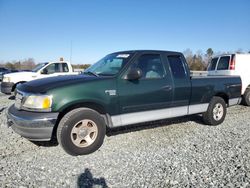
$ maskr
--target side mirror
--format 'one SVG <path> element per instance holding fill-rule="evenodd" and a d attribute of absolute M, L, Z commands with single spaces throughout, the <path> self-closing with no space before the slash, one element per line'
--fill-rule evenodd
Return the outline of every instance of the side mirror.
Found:
<path fill-rule="evenodd" d="M 141 78 L 142 77 L 142 73 L 141 69 L 137 68 L 131 68 L 126 77 L 127 80 L 137 80 Z"/>
<path fill-rule="evenodd" d="M 42 74 L 48 74 L 48 70 L 46 68 L 42 70 L 41 73 Z"/>

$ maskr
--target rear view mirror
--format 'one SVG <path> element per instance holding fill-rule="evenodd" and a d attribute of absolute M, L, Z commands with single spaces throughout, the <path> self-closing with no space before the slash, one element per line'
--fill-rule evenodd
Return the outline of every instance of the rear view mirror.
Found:
<path fill-rule="evenodd" d="M 137 80 L 141 78 L 142 76 L 142 71 L 138 68 L 131 68 L 126 77 L 127 80 Z"/>

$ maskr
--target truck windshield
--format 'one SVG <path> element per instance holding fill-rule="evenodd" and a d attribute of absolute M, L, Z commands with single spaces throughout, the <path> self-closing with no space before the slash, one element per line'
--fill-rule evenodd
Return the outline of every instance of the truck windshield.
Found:
<path fill-rule="evenodd" d="M 115 53 L 108 55 L 103 58 L 94 64 L 90 67 L 86 69 L 86 70 L 82 73 L 87 74 L 91 73 L 92 75 L 101 76 L 113 76 L 117 74 L 127 63 L 132 57 L 133 55 L 133 53 Z"/>
<path fill-rule="evenodd" d="M 38 71 L 46 65 L 49 63 L 47 62 L 43 63 L 41 63 L 37 64 L 35 68 L 31 70 L 33 71 L 31 72 L 37 72 Z"/>

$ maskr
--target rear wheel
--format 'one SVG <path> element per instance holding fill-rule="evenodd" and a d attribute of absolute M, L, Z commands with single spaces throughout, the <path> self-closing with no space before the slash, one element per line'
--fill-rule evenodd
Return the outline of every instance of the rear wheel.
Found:
<path fill-rule="evenodd" d="M 216 125 L 220 124 L 224 121 L 226 114 L 227 110 L 226 108 L 226 104 L 224 100 L 220 97 L 213 97 L 210 103 L 206 112 L 204 113 L 203 114 L 203 119 L 206 124 L 211 125 Z"/>
<path fill-rule="evenodd" d="M 103 142 L 106 132 L 106 127 L 105 123 L 103 119 L 99 113 L 91 109 L 85 108 L 79 108 L 74 110 L 73 110 L 66 114 L 61 120 L 58 126 L 57 131 L 57 138 L 59 143 L 66 152 L 71 155 L 82 155 L 89 154 L 99 149 Z"/>
<path fill-rule="evenodd" d="M 246 90 L 243 96 L 242 97 L 242 104 L 248 106 L 250 106 L 250 89 L 246 89 Z"/>

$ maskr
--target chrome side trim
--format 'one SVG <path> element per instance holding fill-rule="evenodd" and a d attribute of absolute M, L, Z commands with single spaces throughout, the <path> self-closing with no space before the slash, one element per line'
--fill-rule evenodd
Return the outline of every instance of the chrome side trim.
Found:
<path fill-rule="evenodd" d="M 205 103 L 205 104 L 194 105 L 177 107 L 162 109 L 158 110 L 142 111 L 143 112 L 128 113 L 119 115 L 111 116 L 112 126 L 112 127 L 116 127 L 146 122 L 164 119 L 170 118 L 183 116 L 191 114 L 201 113 L 206 111 L 208 107 L 209 103 Z"/>
<path fill-rule="evenodd" d="M 232 98 L 234 99 L 229 99 L 229 103 L 228 106 L 231 106 L 239 104 L 241 102 L 241 98 Z"/>
<path fill-rule="evenodd" d="M 114 115 L 116 116 L 111 116 L 112 127 L 116 127 L 123 126 L 126 124 L 122 124 L 121 116 L 123 115 Z"/>
<path fill-rule="evenodd" d="M 209 104 L 210 103 L 207 103 L 203 104 L 191 105 L 189 106 L 189 110 L 188 114 L 193 114 L 206 112 L 208 108 Z"/>
<path fill-rule="evenodd" d="M 153 110 L 140 112 L 130 113 L 120 115 L 112 116 L 111 117 L 113 124 L 114 127 L 128 125 L 145 122 L 163 119 L 174 117 L 183 116 L 188 114 L 188 106 L 181 106 L 183 107 L 167 108 L 168 109 Z"/>

